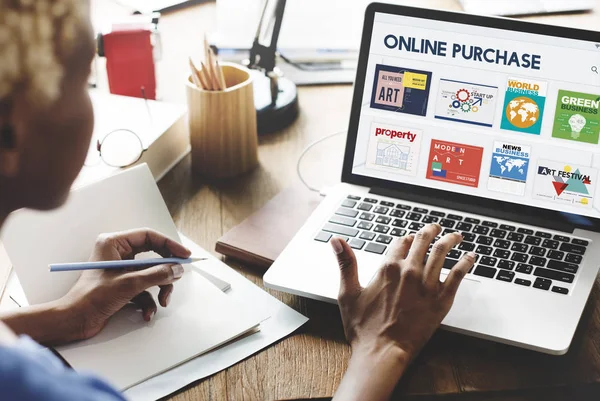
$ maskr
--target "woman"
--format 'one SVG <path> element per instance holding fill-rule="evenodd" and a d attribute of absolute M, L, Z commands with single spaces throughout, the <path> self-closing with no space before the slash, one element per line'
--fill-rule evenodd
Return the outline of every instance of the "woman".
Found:
<path fill-rule="evenodd" d="M 10 212 L 23 207 L 46 210 L 60 206 L 66 199 L 69 189 L 83 164 L 92 134 L 93 115 L 87 87 L 90 64 L 95 51 L 87 2 L 79 0 L 0 0 L 0 162 L 0 227 Z M 387 399 L 407 366 L 431 336 L 449 310 L 461 279 L 473 264 L 474 255 L 469 254 L 455 266 L 443 285 L 439 280 L 442 263 L 448 251 L 462 240 L 458 234 L 446 235 L 436 243 L 425 266 L 423 262 L 430 242 L 441 232 L 441 227 L 431 224 L 414 236 L 404 237 L 391 246 L 385 263 L 369 287 L 361 288 L 358 282 L 356 260 L 350 246 L 335 238 L 331 243 L 339 262 L 341 277 L 339 303 L 346 335 L 353 351 L 348 371 L 336 395 L 336 399 Z M 56 345 L 89 338 L 101 331 L 111 316 L 129 302 L 137 303 L 146 321 L 151 320 L 157 309 L 157 303 L 146 290 L 159 285 L 158 304 L 167 308 L 176 281 L 184 274 L 181 265 L 162 265 L 140 271 L 122 272 L 85 272 L 67 295 L 57 301 L 25 308 L 0 316 L 0 398 L 12 400 L 122 400 L 123 396 L 100 378 L 67 370 L 55 356 L 37 344 Z M 189 257 L 190 250 L 154 231 L 141 229 L 127 232 L 103 235 L 98 240 L 90 258 L 95 261 L 132 258 L 137 253 L 152 250 L 164 256 Z"/>

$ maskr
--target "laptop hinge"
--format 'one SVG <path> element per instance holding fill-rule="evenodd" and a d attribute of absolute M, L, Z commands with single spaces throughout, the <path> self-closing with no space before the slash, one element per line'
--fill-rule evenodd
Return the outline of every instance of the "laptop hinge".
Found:
<path fill-rule="evenodd" d="M 553 221 L 541 216 L 519 214 L 507 209 L 493 209 L 482 206 L 483 205 L 458 203 L 448 199 L 434 198 L 416 194 L 391 190 L 382 188 L 371 188 L 369 192 L 376 195 L 385 196 L 435 206 L 451 209 L 464 212 L 482 215 L 504 220 L 541 227 L 558 231 L 571 233 L 575 230 L 576 226 L 565 221 Z"/>

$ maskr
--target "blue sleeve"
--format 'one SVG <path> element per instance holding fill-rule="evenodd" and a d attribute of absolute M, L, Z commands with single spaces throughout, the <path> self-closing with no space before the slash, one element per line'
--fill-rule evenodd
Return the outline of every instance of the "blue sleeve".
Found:
<path fill-rule="evenodd" d="M 13 346 L 0 346 L 0 400 L 43 401 L 125 401 L 123 395 L 101 380 L 90 375 L 80 374 L 64 366 L 60 360 L 50 351 L 40 346 L 28 337 L 22 336 Z"/>

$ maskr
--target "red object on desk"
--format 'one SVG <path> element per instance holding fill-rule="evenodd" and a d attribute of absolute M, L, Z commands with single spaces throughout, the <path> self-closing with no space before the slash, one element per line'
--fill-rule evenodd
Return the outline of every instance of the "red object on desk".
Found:
<path fill-rule="evenodd" d="M 156 81 L 152 42 L 151 41 L 151 30 L 137 29 L 135 30 L 126 30 L 114 31 L 103 35 L 103 53 L 107 60 L 107 70 L 110 92 L 113 94 L 136 97 L 143 97 L 141 88 L 144 87 L 145 95 L 148 99 L 156 99 Z"/>

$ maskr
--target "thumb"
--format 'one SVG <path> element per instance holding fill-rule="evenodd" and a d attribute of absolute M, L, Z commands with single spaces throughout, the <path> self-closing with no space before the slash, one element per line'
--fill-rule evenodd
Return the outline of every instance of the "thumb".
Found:
<path fill-rule="evenodd" d="M 337 237 L 333 237 L 330 242 L 337 259 L 340 270 L 340 288 L 338 298 L 340 300 L 348 296 L 351 296 L 359 292 L 361 288 L 358 277 L 358 269 L 355 254 L 347 242 Z"/>

